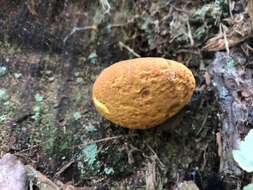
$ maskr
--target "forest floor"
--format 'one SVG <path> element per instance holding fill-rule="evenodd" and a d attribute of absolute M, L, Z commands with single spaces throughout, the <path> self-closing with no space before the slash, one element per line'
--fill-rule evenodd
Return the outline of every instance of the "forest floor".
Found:
<path fill-rule="evenodd" d="M 220 143 L 218 137 L 222 129 L 222 122 L 219 116 L 220 108 L 217 92 L 212 85 L 212 80 L 207 71 L 217 52 L 233 53 L 236 58 L 238 51 L 248 65 L 252 64 L 253 43 L 252 38 L 252 15 L 248 14 L 247 9 L 253 11 L 250 1 L 238 0 L 155 1 L 149 0 L 92 1 L 44 0 L 8 1 L 0 0 L 0 156 L 8 152 L 14 154 L 25 164 L 31 165 L 54 182 L 58 181 L 78 187 L 106 190 L 123 189 L 149 189 L 177 189 L 178 184 L 184 181 L 193 181 L 200 190 L 208 190 L 239 189 L 249 182 L 250 177 L 242 172 L 234 173 L 221 168 L 221 158 L 219 153 Z M 164 57 L 182 62 L 192 70 L 197 84 L 192 99 L 181 112 L 160 126 L 146 130 L 130 130 L 116 126 L 103 118 L 97 113 L 91 100 L 91 88 L 98 74 L 105 68 L 115 62 L 136 57 L 148 57 Z"/>

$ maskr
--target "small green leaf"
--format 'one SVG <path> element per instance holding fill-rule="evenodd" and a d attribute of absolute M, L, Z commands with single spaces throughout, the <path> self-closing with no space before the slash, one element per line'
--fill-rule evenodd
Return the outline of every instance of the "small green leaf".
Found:
<path fill-rule="evenodd" d="M 113 168 L 109 167 L 110 168 L 104 168 L 104 170 L 105 174 L 109 175 L 113 173 L 114 172 Z"/>
<path fill-rule="evenodd" d="M 244 140 L 240 142 L 240 146 L 239 149 L 233 150 L 232 153 L 234 159 L 238 164 L 241 168 L 247 172 L 253 172 L 253 158 L 252 154 L 253 140 L 253 130 L 252 128 L 246 136 Z"/>
<path fill-rule="evenodd" d="M 7 68 L 4 66 L 0 66 L 0 77 L 6 74 Z"/>
<path fill-rule="evenodd" d="M 14 73 L 15 80 L 16 79 L 20 79 L 22 75 L 21 73 Z"/>
<path fill-rule="evenodd" d="M 84 161 L 88 163 L 88 165 L 91 165 L 95 163 L 97 154 L 97 146 L 94 142 L 94 144 L 87 145 L 83 150 L 84 157 Z"/>
<path fill-rule="evenodd" d="M 6 120 L 6 116 L 5 115 L 1 115 L 0 118 L 0 123 L 4 122 Z"/>
<path fill-rule="evenodd" d="M 40 112 L 40 107 L 41 106 L 37 105 L 33 107 L 33 111 L 36 112 Z"/>
<path fill-rule="evenodd" d="M 81 117 L 81 113 L 79 112 L 75 112 L 73 115 L 73 116 L 75 120 L 79 120 Z"/>
<path fill-rule="evenodd" d="M 83 126 L 87 132 L 93 132 L 98 130 L 90 123 L 86 124 L 88 125 L 83 125 Z"/>
<path fill-rule="evenodd" d="M 97 62 L 97 56 L 98 58 L 96 51 L 93 51 L 88 57 L 88 61 L 89 59 L 91 63 L 94 64 Z"/>
<path fill-rule="evenodd" d="M 84 80 L 80 77 L 79 76 L 76 80 L 77 83 L 79 84 L 83 84 L 84 82 Z"/>
<path fill-rule="evenodd" d="M 248 185 L 243 187 L 243 190 L 253 190 L 253 184 L 251 183 L 252 184 L 248 184 Z"/>
<path fill-rule="evenodd" d="M 9 97 L 5 89 L 0 89 L 0 100 L 7 100 Z"/>
<path fill-rule="evenodd" d="M 43 100 L 43 96 L 39 95 L 41 94 L 36 94 L 35 97 L 35 101 L 38 103 L 42 101 Z"/>

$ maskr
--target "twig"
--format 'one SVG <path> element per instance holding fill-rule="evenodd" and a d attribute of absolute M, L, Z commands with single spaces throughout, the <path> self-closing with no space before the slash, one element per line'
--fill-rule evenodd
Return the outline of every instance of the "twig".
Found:
<path fill-rule="evenodd" d="M 100 4 L 101 4 L 103 9 L 105 12 L 105 14 L 110 14 L 111 7 L 108 1 L 109 0 L 100 0 Z"/>
<path fill-rule="evenodd" d="M 232 11 L 234 7 L 234 0 L 232 3 L 231 0 L 228 0 L 229 12 L 231 18 L 233 19 L 234 17 Z"/>
<path fill-rule="evenodd" d="M 131 137 L 138 136 L 138 134 L 131 134 L 127 135 L 122 135 L 110 137 L 108 137 L 101 139 L 96 140 L 81 144 L 77 145 L 75 145 L 69 148 L 73 148 L 77 147 L 86 146 L 92 144 L 99 143 L 103 142 L 110 141 L 123 138 L 127 138 Z"/>
<path fill-rule="evenodd" d="M 192 49 L 178 49 L 176 53 L 178 54 L 179 53 L 187 53 L 191 54 L 200 55 L 201 54 L 200 51 L 199 51 Z"/>
<path fill-rule="evenodd" d="M 224 39 L 225 48 L 227 52 L 227 54 L 228 56 L 230 52 L 229 49 L 229 44 L 227 38 L 226 31 L 225 30 L 225 26 L 221 24 L 221 26 L 220 24 L 221 29 Z"/>
<path fill-rule="evenodd" d="M 162 168 L 166 168 L 166 167 L 160 159 L 157 154 L 149 144 L 145 143 L 145 144 L 148 148 L 153 154 L 158 161 L 160 165 Z"/>
<path fill-rule="evenodd" d="M 32 145 L 32 146 L 26 149 L 24 149 L 15 153 L 15 155 L 18 155 L 22 153 L 26 152 L 30 150 L 35 149 L 41 146 L 41 144 L 37 144 L 36 145 Z M 42 144 L 47 143 L 45 142 L 43 143 Z"/>
<path fill-rule="evenodd" d="M 188 14 L 186 15 L 191 15 L 192 13 L 183 9 L 177 7 L 173 5 L 170 5 L 173 9 L 179 12 L 182 12 Z"/>
<path fill-rule="evenodd" d="M 91 26 L 77 27 L 76 26 L 74 27 L 73 28 L 71 32 L 65 37 L 63 41 L 65 45 L 66 42 L 75 32 L 89 30 L 97 30 L 97 26 L 93 25 Z"/>
<path fill-rule="evenodd" d="M 66 168 L 67 170 L 74 162 L 74 160 L 69 161 L 67 164 L 65 164 L 57 173 L 56 171 L 55 177 L 59 177 L 65 170 L 66 172 Z"/>
<path fill-rule="evenodd" d="M 198 131 L 197 130 L 196 136 L 199 136 L 205 126 L 206 123 L 208 118 L 208 113 L 207 111 L 202 122 L 201 126 Z M 200 140 L 200 139 L 199 138 L 199 140 Z"/>
<path fill-rule="evenodd" d="M 120 47 L 121 48 L 125 48 L 127 50 L 136 57 L 139 57 L 137 58 L 142 57 L 137 53 L 131 48 L 122 42 L 120 40 L 119 43 L 118 43 Z"/>
<path fill-rule="evenodd" d="M 249 50 L 253 52 L 253 48 L 248 44 L 246 46 Z"/>
<path fill-rule="evenodd" d="M 194 40 L 192 34 L 191 27 L 190 26 L 189 19 L 188 17 L 186 24 L 187 24 L 188 32 L 188 37 L 190 41 L 190 45 L 193 46 L 194 46 Z"/>

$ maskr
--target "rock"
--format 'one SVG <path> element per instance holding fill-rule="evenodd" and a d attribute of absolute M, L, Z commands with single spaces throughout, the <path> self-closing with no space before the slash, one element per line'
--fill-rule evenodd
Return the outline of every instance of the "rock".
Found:
<path fill-rule="evenodd" d="M 195 86 L 195 80 L 191 71 L 187 67 L 180 63 L 174 61 L 161 58 L 137 58 L 118 62 L 103 70 L 93 85 L 93 102 L 98 112 L 107 119 L 114 123 L 124 127 L 141 129 L 153 127 L 160 124 L 177 113 L 190 99 L 193 93 Z"/>
<path fill-rule="evenodd" d="M 26 190 L 27 188 L 26 184 L 27 180 L 26 171 L 24 166 L 14 155 L 10 154 L 5 154 L 0 161 L 0 189 L 3 190 Z"/>
<path fill-rule="evenodd" d="M 199 190 L 199 189 L 193 181 L 185 181 L 181 183 L 180 183 L 176 189 L 174 190 Z"/>

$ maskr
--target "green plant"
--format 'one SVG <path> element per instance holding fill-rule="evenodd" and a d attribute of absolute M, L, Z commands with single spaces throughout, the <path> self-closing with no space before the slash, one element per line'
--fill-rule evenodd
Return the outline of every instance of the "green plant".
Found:
<path fill-rule="evenodd" d="M 97 146 L 95 143 L 84 146 L 83 148 L 82 148 L 78 156 L 78 169 L 82 177 L 95 176 L 100 172 L 101 166 L 100 162 L 97 160 L 97 156 L 98 152 Z"/>
<path fill-rule="evenodd" d="M 85 162 L 89 165 L 91 166 L 92 165 L 95 163 L 97 154 L 97 145 L 94 143 L 86 146 L 85 147 L 82 151 L 82 152 L 84 156 L 84 162 Z"/>
<path fill-rule="evenodd" d="M 79 112 L 75 112 L 74 114 L 73 112 L 73 116 L 75 120 L 75 121 L 80 120 L 81 116 L 81 113 Z"/>
<path fill-rule="evenodd" d="M 16 79 L 20 79 L 22 76 L 22 74 L 18 72 L 14 73 L 15 80 Z"/>
<path fill-rule="evenodd" d="M 34 112 L 32 117 L 35 121 L 37 125 L 38 124 L 40 120 L 41 112 L 41 103 L 43 100 L 43 96 L 39 95 L 41 94 L 36 94 L 35 97 L 35 104 L 33 108 L 33 112 Z"/>
<path fill-rule="evenodd" d="M 0 66 L 0 77 L 6 74 L 7 68 L 4 66 Z"/>
<path fill-rule="evenodd" d="M 96 51 L 93 51 L 93 53 L 92 51 L 88 57 L 88 59 L 92 64 L 96 64 L 97 60 L 97 56 L 98 58 Z"/>
<path fill-rule="evenodd" d="M 6 115 L 1 115 L 0 118 L 0 124 L 2 124 L 6 119 Z"/>
<path fill-rule="evenodd" d="M 233 157 L 234 159 L 238 164 L 241 168 L 247 172 L 253 172 L 253 157 L 252 153 L 253 141 L 253 130 L 252 128 L 246 136 L 243 142 L 242 140 L 240 143 L 239 149 L 235 150 L 232 151 Z"/>
<path fill-rule="evenodd" d="M 89 132 L 87 133 L 97 131 L 97 129 L 90 123 L 83 125 L 84 128 L 86 132 Z"/>
<path fill-rule="evenodd" d="M 9 97 L 6 91 L 6 89 L 0 89 L 0 100 L 3 100 L 4 101 L 8 99 Z"/>
<path fill-rule="evenodd" d="M 114 172 L 113 168 L 109 167 L 108 167 L 104 168 L 104 170 L 105 174 L 109 175 L 114 173 Z"/>
<path fill-rule="evenodd" d="M 243 187 L 243 190 L 253 190 L 253 184 L 251 183 L 252 184 L 248 184 L 248 185 Z"/>

